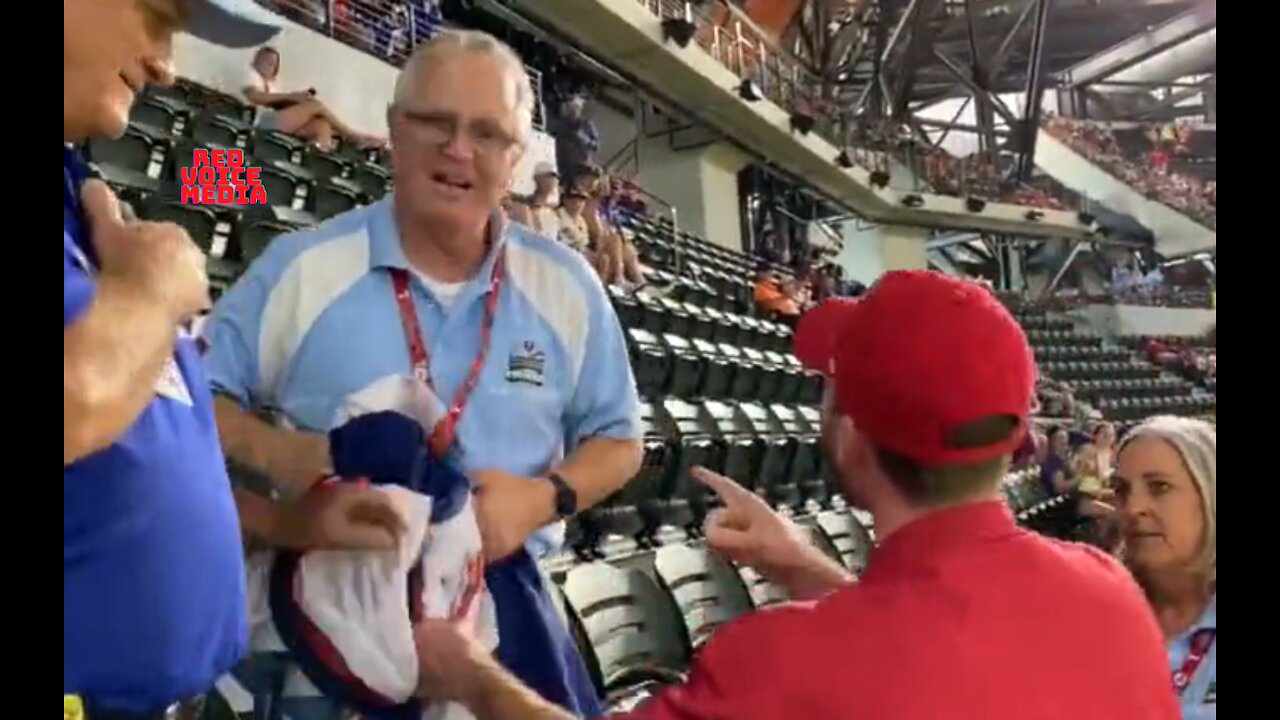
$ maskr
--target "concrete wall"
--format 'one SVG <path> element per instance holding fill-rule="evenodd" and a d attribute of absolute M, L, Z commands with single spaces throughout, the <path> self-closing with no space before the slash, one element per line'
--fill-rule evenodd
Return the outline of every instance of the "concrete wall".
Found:
<path fill-rule="evenodd" d="M 869 285 L 886 271 L 901 269 L 924 269 L 929 266 L 924 243 L 928 233 L 925 229 L 895 226 L 869 226 L 863 222 L 848 221 L 842 227 L 845 249 L 835 258 L 845 272 L 846 277 Z"/>
<path fill-rule="evenodd" d="M 1167 308 L 1124 305 L 1090 305 L 1069 313 L 1072 317 L 1088 323 L 1094 329 L 1103 333 L 1120 336 L 1149 335 L 1163 335 L 1192 337 L 1204 335 L 1216 325 L 1216 310 L 1187 308 Z"/>
<path fill-rule="evenodd" d="M 743 233 L 739 209 L 738 174 L 748 161 L 747 157 L 731 146 L 721 143 L 684 151 L 671 150 L 667 137 L 640 138 L 638 148 L 639 161 L 639 171 L 633 178 L 641 187 L 677 209 L 679 227 L 704 237 L 713 244 L 736 250 L 743 249 Z M 611 159 L 637 136 L 637 128 L 632 117 L 596 103 L 590 112 L 600 134 L 599 158 L 602 163 Z M 629 171 L 635 168 L 628 160 L 620 165 Z"/>
<path fill-rule="evenodd" d="M 278 86 L 281 91 L 294 91 L 315 87 L 317 96 L 348 124 L 361 131 L 383 135 L 387 133 L 385 114 L 392 97 L 398 68 L 289 20 L 282 20 L 283 29 L 270 44 L 281 52 L 281 65 Z M 231 50 L 210 44 L 186 34 L 180 34 L 174 38 L 175 63 L 178 74 L 232 95 L 240 95 L 239 83 L 256 50 Z M 545 160 L 555 163 L 554 140 L 544 133 L 534 132 L 513 178 L 513 190 L 526 194 L 533 190 L 532 169 L 536 163 Z"/>

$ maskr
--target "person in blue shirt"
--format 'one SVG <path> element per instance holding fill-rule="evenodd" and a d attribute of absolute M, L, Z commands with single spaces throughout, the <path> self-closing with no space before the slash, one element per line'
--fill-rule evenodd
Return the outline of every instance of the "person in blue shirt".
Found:
<path fill-rule="evenodd" d="M 388 118 L 393 144 L 393 193 L 380 201 L 333 218 L 318 227 L 277 238 L 220 299 L 203 330 L 219 428 L 229 458 L 260 467 L 280 488 L 306 486 L 329 462 L 327 437 L 345 401 L 360 393 L 414 382 L 425 405 L 412 414 L 432 420 L 432 445 L 471 478 L 487 566 L 486 581 L 497 608 L 499 659 L 544 697 L 581 716 L 592 717 L 601 708 L 581 659 L 542 581 L 536 559 L 562 543 L 563 520 L 611 495 L 638 471 L 642 455 L 639 404 L 622 330 L 599 280 L 582 256 L 556 240 L 504 220 L 499 206 L 531 128 L 534 97 L 522 63 L 510 48 L 483 32 L 441 32 L 416 50 L 398 80 Z M 283 713 L 295 720 L 336 717 L 342 708 L 303 682 L 284 688 Z M 255 699 L 297 670 L 279 669 L 265 652 L 238 666 L 233 677 Z M 241 507 L 245 528 L 271 542 Z M 278 422 L 260 420 L 260 410 L 272 410 Z"/>
<path fill-rule="evenodd" d="M 64 10 L 64 693 L 93 718 L 160 718 L 173 703 L 204 693 L 239 657 L 246 643 L 244 576 L 240 531 L 215 426 L 210 395 L 193 340 L 181 328 L 210 303 L 203 256 L 181 227 L 168 223 L 142 222 L 126 217 L 115 197 L 68 145 L 124 133 L 134 96 L 148 83 L 167 83 L 174 79 L 170 55 L 173 35 L 184 28 L 209 41 L 230 46 L 250 46 L 266 41 L 278 30 L 273 17 L 248 0 L 66 0 Z M 312 542 L 351 525 L 343 521 L 353 504 L 351 496 L 281 523 L 293 536 Z"/>
<path fill-rule="evenodd" d="M 1161 415 L 1144 421 L 1124 437 L 1118 449 L 1112 481 L 1123 531 L 1122 556 L 1150 601 L 1167 640 L 1172 687 L 1181 704 L 1184 720 L 1211 720 L 1216 717 L 1216 429 L 1201 420 Z"/>

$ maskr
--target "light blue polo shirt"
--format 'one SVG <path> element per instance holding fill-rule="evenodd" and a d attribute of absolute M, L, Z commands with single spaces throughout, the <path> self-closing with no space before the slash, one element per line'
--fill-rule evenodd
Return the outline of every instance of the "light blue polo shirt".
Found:
<path fill-rule="evenodd" d="M 1216 654 L 1217 644 L 1215 640 L 1179 698 L 1183 720 L 1216 720 Z M 1190 652 L 1192 636 L 1198 631 L 1205 628 L 1216 628 L 1216 592 L 1203 614 L 1186 631 L 1169 642 L 1170 675 L 1180 668 Z"/>
<path fill-rule="evenodd" d="M 493 250 L 446 309 L 416 274 L 411 273 L 413 299 L 428 351 L 436 393 L 447 408 L 476 358 L 484 315 L 484 297 L 497 253 L 505 253 L 506 273 L 498 303 L 487 360 L 457 429 L 464 472 L 488 467 L 531 477 L 544 474 L 581 440 L 597 436 L 623 439 L 640 438 L 639 403 L 621 327 L 600 281 L 580 253 L 517 224 L 496 222 Z M 338 216 L 317 227 L 277 238 L 217 304 L 204 329 L 207 370 L 213 386 L 249 407 L 276 411 L 296 428 L 319 432 L 330 430 L 344 399 L 389 377 L 411 377 L 411 363 L 388 268 L 410 269 L 402 248 L 388 198 Z M 531 538 L 529 549 L 536 557 L 559 543 L 563 528 L 557 523 Z"/>

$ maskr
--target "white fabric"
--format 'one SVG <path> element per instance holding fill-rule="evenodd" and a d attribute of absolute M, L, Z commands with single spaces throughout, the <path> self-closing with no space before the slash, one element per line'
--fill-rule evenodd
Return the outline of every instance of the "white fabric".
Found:
<path fill-rule="evenodd" d="M 251 64 L 242 76 L 238 88 L 241 94 L 248 103 L 253 104 L 248 95 L 248 90 L 252 89 L 267 93 L 273 92 L 273 83 L 264 78 Z"/>
<path fill-rule="evenodd" d="M 460 292 L 466 284 L 465 282 L 445 283 L 434 279 L 422 273 L 416 273 L 419 278 L 435 297 L 438 302 L 446 309 L 449 309 Z"/>
<path fill-rule="evenodd" d="M 408 570 L 416 560 L 423 564 L 423 613 L 434 618 L 454 617 L 469 625 L 478 639 L 491 649 L 497 646 L 497 619 L 492 598 L 484 586 L 481 538 L 470 498 L 462 510 L 445 522 L 430 526 L 431 498 L 397 486 L 379 487 L 391 497 L 406 519 L 407 532 L 400 550 L 375 552 L 311 551 L 303 557 L 298 572 L 302 610 L 336 646 L 352 671 L 374 690 L 400 702 L 412 697 L 417 686 L 418 664 L 406 603 Z M 334 425 L 374 411 L 395 410 L 430 427 L 444 409 L 430 389 L 408 377 L 384 378 L 350 397 L 339 411 Z M 247 588 L 250 606 L 250 645 L 253 652 L 285 651 L 272 619 L 268 599 L 269 570 L 275 554 L 265 553 L 249 558 Z M 423 720 L 467 720 L 473 716 L 458 704 L 429 703 L 424 710 Z M 316 696 L 322 694 L 300 674 L 285 685 L 285 696 Z M 475 598 L 468 607 L 459 608 L 467 597 Z"/>

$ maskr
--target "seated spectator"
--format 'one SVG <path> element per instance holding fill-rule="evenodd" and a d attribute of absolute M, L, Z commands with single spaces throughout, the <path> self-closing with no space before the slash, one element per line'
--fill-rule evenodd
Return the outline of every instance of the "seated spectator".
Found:
<path fill-rule="evenodd" d="M 757 269 L 754 284 L 753 298 L 756 306 L 759 310 L 785 318 L 793 319 L 798 317 L 802 311 L 799 303 L 785 291 L 778 281 L 776 275 L 769 266 L 762 264 Z"/>
<path fill-rule="evenodd" d="M 1069 431 L 1063 426 L 1055 426 L 1047 432 L 1048 442 L 1048 452 L 1040 468 L 1040 483 L 1046 495 L 1053 496 L 1069 493 L 1075 489 L 1075 473 L 1070 461 Z"/>
<path fill-rule="evenodd" d="M 614 285 L 628 285 L 634 289 L 643 284 L 644 276 L 639 263 L 639 255 L 633 243 L 617 229 L 616 209 L 609 191 L 611 187 L 610 182 L 596 166 L 585 165 L 570 183 L 572 187 L 586 195 L 588 199 L 585 213 L 591 240 L 591 254 L 597 271 L 604 283 Z"/>
<path fill-rule="evenodd" d="M 520 208 L 512 218 L 545 235 L 554 238 L 559 237 L 559 219 L 555 205 L 559 191 L 559 177 L 552 163 L 543 161 L 537 164 L 534 171 L 535 191 L 528 199 L 514 203 Z"/>
<path fill-rule="evenodd" d="M 357 131 L 341 122 L 329 108 L 316 98 L 314 88 L 292 93 L 276 93 L 275 86 L 280 67 L 280 54 L 274 47 L 264 46 L 257 51 L 240 84 L 240 91 L 247 102 L 258 108 L 257 125 L 262 128 L 292 135 L 312 142 L 317 148 L 327 151 L 335 147 L 335 138 L 339 136 L 363 148 L 379 147 L 386 144 L 385 139 Z"/>
<path fill-rule="evenodd" d="M 579 190 L 571 187 L 567 192 L 562 195 L 560 205 L 557 211 L 557 222 L 559 230 L 559 239 L 590 258 L 590 235 L 585 212 L 587 200 L 587 196 Z"/>

